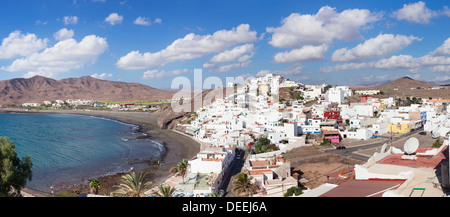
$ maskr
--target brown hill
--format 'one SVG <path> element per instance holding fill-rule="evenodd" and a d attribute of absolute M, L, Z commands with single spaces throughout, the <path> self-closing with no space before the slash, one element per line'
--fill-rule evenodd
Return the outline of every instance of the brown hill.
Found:
<path fill-rule="evenodd" d="M 7 104 L 20 104 L 28 102 L 42 103 L 44 101 L 48 101 L 74 99 L 80 99 L 102 101 L 107 101 L 156 100 L 161 100 L 170 99 L 175 92 L 166 90 L 162 90 L 138 83 L 130 83 L 115 81 L 100 80 L 89 76 L 85 76 L 78 78 L 71 78 L 56 80 L 40 76 L 35 76 L 30 78 L 17 78 L 8 80 L 0 81 L 0 105 Z"/>
<path fill-rule="evenodd" d="M 371 86 L 372 87 L 354 88 L 362 90 L 367 89 L 377 89 L 383 91 L 385 94 L 379 97 L 391 97 L 389 96 L 402 98 L 409 97 L 418 97 L 427 99 L 430 98 L 449 98 L 450 94 L 450 87 L 444 86 L 435 85 L 422 81 L 415 80 L 409 77 L 405 76 L 383 85 Z M 431 88 L 433 87 L 439 87 L 437 88 Z"/>
<path fill-rule="evenodd" d="M 409 77 L 405 76 L 405 77 L 400 78 L 386 84 L 374 86 L 370 88 L 381 89 L 393 89 L 395 88 L 402 89 L 421 88 L 426 88 L 436 86 L 429 83 L 422 81 L 415 80 Z"/>

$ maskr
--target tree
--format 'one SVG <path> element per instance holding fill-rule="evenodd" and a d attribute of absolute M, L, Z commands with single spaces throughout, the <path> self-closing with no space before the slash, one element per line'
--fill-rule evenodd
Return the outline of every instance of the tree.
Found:
<path fill-rule="evenodd" d="M 179 164 L 178 162 L 177 166 L 170 169 L 170 172 L 175 173 L 179 172 L 178 173 L 183 177 L 183 182 L 184 184 L 184 179 L 187 171 L 188 165 L 188 161 L 184 159 L 185 160 L 182 160 Z"/>
<path fill-rule="evenodd" d="M 245 173 L 240 173 L 234 178 L 233 185 L 233 191 L 237 191 L 237 193 L 238 195 L 242 193 L 244 193 L 245 196 L 253 196 L 253 190 L 256 188 L 258 188 L 255 184 L 251 183 L 251 181 L 253 177 L 247 177 L 249 176 Z"/>
<path fill-rule="evenodd" d="M 175 187 L 172 187 L 168 185 L 165 186 L 161 185 L 159 187 L 158 185 L 159 191 L 160 192 L 156 192 L 155 195 L 157 195 L 159 197 L 172 197 L 173 194 L 175 190 Z"/>
<path fill-rule="evenodd" d="M 98 194 L 98 191 L 100 187 L 100 182 L 96 179 L 92 180 L 89 184 L 89 188 L 90 186 L 91 193 Z"/>
<path fill-rule="evenodd" d="M 329 139 L 323 139 L 322 143 L 320 143 L 320 146 L 324 146 L 331 145 L 331 140 Z"/>
<path fill-rule="evenodd" d="M 263 153 L 267 152 L 274 151 L 278 150 L 278 148 L 275 144 L 271 144 L 271 142 L 267 137 L 263 136 L 259 138 L 255 146 L 255 153 Z"/>
<path fill-rule="evenodd" d="M 249 156 L 252 152 L 253 150 L 253 146 L 252 148 L 253 145 L 248 145 L 244 148 L 246 149 L 246 152 Z"/>
<path fill-rule="evenodd" d="M 438 139 L 433 143 L 432 147 L 435 148 L 440 148 L 438 147 L 442 146 L 443 142 L 440 141 L 440 138 L 436 138 Z"/>
<path fill-rule="evenodd" d="M 209 193 L 209 197 L 223 197 L 223 192 L 213 191 L 210 195 Z"/>
<path fill-rule="evenodd" d="M 144 192 L 150 190 L 150 187 L 151 189 L 153 183 L 149 181 L 146 181 L 146 177 L 148 173 L 138 173 L 132 172 L 129 174 L 127 174 L 123 176 L 122 177 L 119 185 L 117 187 L 120 188 L 114 192 L 117 194 L 127 197 L 139 197 L 143 196 Z"/>
<path fill-rule="evenodd" d="M 32 171 L 31 169 L 33 165 L 30 156 L 25 156 L 20 159 L 17 155 L 14 143 L 7 137 L 0 137 L 0 197 L 19 197 L 21 196 L 20 192 L 22 188 L 24 188 L 27 182 L 32 180 Z"/>
<path fill-rule="evenodd" d="M 303 193 L 303 189 L 304 190 L 308 189 L 302 185 L 301 185 L 297 187 L 292 187 L 286 190 L 288 191 L 284 194 L 284 197 L 289 197 L 294 195 L 297 196 Z"/>

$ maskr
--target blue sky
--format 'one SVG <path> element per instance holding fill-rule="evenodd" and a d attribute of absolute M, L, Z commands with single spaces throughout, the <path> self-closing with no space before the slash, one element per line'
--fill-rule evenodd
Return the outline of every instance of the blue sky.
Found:
<path fill-rule="evenodd" d="M 450 10 L 446 1 L 435 0 L 431 1 L 273 1 L 269 0 L 221 1 L 119 0 L 76 0 L 72 1 L 42 0 L 20 0 L 12 1 L 0 0 L 0 80 L 38 75 L 59 79 L 71 77 L 91 76 L 114 81 L 137 82 L 159 88 L 169 88 L 174 77 L 183 76 L 193 80 L 194 69 L 203 68 L 203 78 L 214 76 L 224 79 L 231 76 L 260 76 L 270 72 L 304 83 L 355 84 L 379 80 L 390 80 L 405 76 L 427 81 L 450 80 Z"/>

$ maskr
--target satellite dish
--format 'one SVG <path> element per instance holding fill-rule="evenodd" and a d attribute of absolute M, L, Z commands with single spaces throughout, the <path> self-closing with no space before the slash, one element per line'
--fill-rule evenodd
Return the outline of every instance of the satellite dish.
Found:
<path fill-rule="evenodd" d="M 417 138 L 413 137 L 411 137 L 405 142 L 404 146 L 404 150 L 406 154 L 411 155 L 415 153 L 419 146 L 419 140 Z"/>
<path fill-rule="evenodd" d="M 380 153 L 384 153 L 385 152 L 387 147 L 387 143 L 385 143 L 382 147 Z"/>

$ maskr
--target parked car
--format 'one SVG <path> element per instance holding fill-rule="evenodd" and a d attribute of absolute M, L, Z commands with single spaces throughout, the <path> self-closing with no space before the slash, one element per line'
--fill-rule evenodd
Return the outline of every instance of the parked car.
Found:
<path fill-rule="evenodd" d="M 336 147 L 336 150 L 346 149 L 346 147 L 344 146 L 340 146 Z"/>
<path fill-rule="evenodd" d="M 427 135 L 427 133 L 425 132 L 420 132 L 419 135 Z"/>

